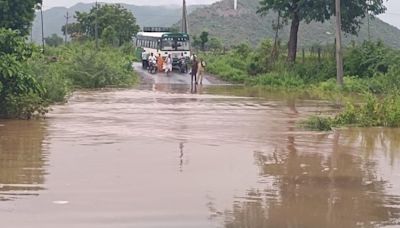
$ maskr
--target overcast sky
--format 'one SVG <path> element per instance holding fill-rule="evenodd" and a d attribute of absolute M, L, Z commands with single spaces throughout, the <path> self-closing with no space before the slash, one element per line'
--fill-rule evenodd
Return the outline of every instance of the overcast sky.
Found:
<path fill-rule="evenodd" d="M 400 1 L 398 0 L 389 0 L 386 4 L 387 8 L 387 12 L 383 15 L 380 15 L 379 17 L 386 22 L 396 26 L 399 28 L 400 28 Z"/>
<path fill-rule="evenodd" d="M 117 3 L 125 3 L 137 5 L 175 5 L 182 4 L 182 0 L 97 0 L 100 2 Z M 57 6 L 65 6 L 69 7 L 76 4 L 77 3 L 81 2 L 86 3 L 94 2 L 96 0 L 43 0 L 45 9 Z M 187 4 L 207 4 L 212 3 L 218 1 L 216 0 L 186 0 Z"/>
<path fill-rule="evenodd" d="M 378 16 L 382 19 L 387 22 L 400 28 L 400 0 L 389 0 L 386 4 L 388 9 L 385 15 Z M 130 4 L 141 5 L 162 5 L 181 4 L 183 0 L 99 0 L 99 2 L 121 2 Z M 89 3 L 95 0 L 44 0 L 44 7 L 47 9 L 53 7 L 60 6 L 64 6 L 69 7 L 77 3 L 82 2 Z M 187 0 L 187 4 L 207 4 L 212 3 L 218 0 Z"/>

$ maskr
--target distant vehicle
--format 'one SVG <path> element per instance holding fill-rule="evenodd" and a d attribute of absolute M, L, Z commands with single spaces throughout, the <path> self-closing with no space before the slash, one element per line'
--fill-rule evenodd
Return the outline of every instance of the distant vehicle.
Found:
<path fill-rule="evenodd" d="M 181 66 L 180 61 L 183 53 L 183 58 L 190 59 L 190 38 L 187 33 L 171 32 L 168 29 L 148 27 L 144 28 L 144 32 L 139 32 L 136 36 L 135 43 L 136 41 L 136 46 L 143 49 L 148 56 L 152 52 L 155 56 L 159 56 L 159 53 L 165 59 L 170 53 L 173 60 L 173 67 L 180 69 Z"/>

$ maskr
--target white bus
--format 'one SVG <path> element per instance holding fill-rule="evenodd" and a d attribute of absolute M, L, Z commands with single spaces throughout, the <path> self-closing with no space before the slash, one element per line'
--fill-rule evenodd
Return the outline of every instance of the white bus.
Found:
<path fill-rule="evenodd" d="M 173 60 L 173 67 L 177 66 L 182 55 L 187 59 L 191 58 L 190 57 L 190 40 L 189 35 L 185 33 L 165 32 L 139 32 L 136 37 L 136 46 L 143 49 L 147 56 L 151 53 L 158 57 L 160 53 L 163 58 L 166 58 L 170 53 Z"/>

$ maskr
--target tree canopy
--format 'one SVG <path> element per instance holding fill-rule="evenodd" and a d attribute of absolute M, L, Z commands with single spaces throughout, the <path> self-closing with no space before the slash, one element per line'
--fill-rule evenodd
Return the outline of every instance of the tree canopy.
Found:
<path fill-rule="evenodd" d="M 306 0 L 261 0 L 258 12 L 259 14 L 264 15 L 270 11 L 279 12 L 283 19 L 291 20 L 290 36 L 288 46 L 288 60 L 294 62 L 296 58 L 297 48 L 297 40 L 299 27 L 302 20 L 309 24 L 312 21 L 323 22 L 331 18 L 335 13 L 335 0 L 312 0 L 314 1 Z M 368 14 L 375 15 L 383 13 L 386 9 L 383 4 L 383 0 L 354 0 L 350 1 L 342 1 L 341 9 L 342 11 L 342 30 L 348 33 L 356 34 L 362 23 L 362 19 L 365 18 Z"/>
<path fill-rule="evenodd" d="M 9 28 L 14 30 L 18 30 L 22 35 L 29 35 L 30 31 L 31 24 L 35 16 L 35 9 L 40 3 L 41 5 L 42 0 L 0 0 L 0 27 L 5 28 Z"/>
<path fill-rule="evenodd" d="M 52 35 L 45 38 L 45 43 L 50 46 L 55 47 L 59 46 L 60 45 L 64 42 L 63 38 L 58 36 L 57 34 L 52 34 Z"/>
<path fill-rule="evenodd" d="M 70 23 L 66 28 L 66 25 L 63 25 L 61 30 L 64 36 L 66 35 L 66 31 L 67 32 L 69 36 L 73 39 L 78 39 L 83 36 L 83 30 L 81 24 L 77 23 Z"/>
<path fill-rule="evenodd" d="M 209 49 L 214 50 L 219 50 L 223 49 L 223 47 L 222 43 L 218 38 L 214 37 L 213 37 L 209 39 L 208 44 Z"/>
<path fill-rule="evenodd" d="M 385 12 L 386 8 L 384 5 L 384 0 L 354 0 L 350 1 L 341 1 L 342 30 L 347 33 L 357 34 L 359 29 L 362 24 L 362 19 L 369 15 L 368 14 L 373 16 L 381 14 Z M 331 0 L 330 9 L 332 16 L 335 12 L 334 1 Z"/>
<path fill-rule="evenodd" d="M 203 31 L 200 35 L 200 37 L 201 47 L 203 51 L 205 50 L 205 46 L 209 39 L 209 37 L 208 39 L 209 33 L 205 31 Z"/>
<path fill-rule="evenodd" d="M 95 38 L 96 26 L 96 22 L 97 20 L 98 32 L 99 39 L 103 38 L 103 34 L 107 34 L 107 40 L 109 37 L 111 30 L 115 31 L 115 37 L 120 45 L 124 43 L 132 40 L 133 35 L 139 31 L 139 27 L 136 23 L 136 19 L 133 14 L 125 8 L 118 4 L 104 4 L 98 7 L 94 6 L 88 13 L 84 12 L 76 12 L 75 18 L 77 19 L 79 25 L 75 25 L 75 28 L 81 29 L 82 33 L 91 39 Z M 76 32 L 74 28 L 72 31 Z"/>

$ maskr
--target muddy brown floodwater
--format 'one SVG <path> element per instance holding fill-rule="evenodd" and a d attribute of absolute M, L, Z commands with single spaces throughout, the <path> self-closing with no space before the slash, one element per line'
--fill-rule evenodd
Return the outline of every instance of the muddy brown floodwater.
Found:
<path fill-rule="evenodd" d="M 44 121 L 0 121 L 0 227 L 9 228 L 195 228 L 334 227 L 400 227 L 400 130 L 380 128 L 366 129 L 345 129 L 327 133 L 306 132 L 296 127 L 297 121 L 311 114 L 333 111 L 336 107 L 328 102 L 264 92 L 260 98 L 260 91 L 229 87 L 199 88 L 197 95 L 184 86 L 157 85 L 129 90 L 77 91 L 66 105 L 56 106 Z"/>

